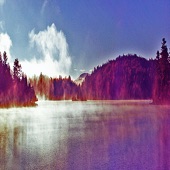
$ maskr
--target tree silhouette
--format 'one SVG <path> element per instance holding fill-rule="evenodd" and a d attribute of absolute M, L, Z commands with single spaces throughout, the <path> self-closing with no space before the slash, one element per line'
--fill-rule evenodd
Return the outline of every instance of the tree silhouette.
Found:
<path fill-rule="evenodd" d="M 6 52 L 4 52 L 2 57 L 0 52 L 0 107 L 19 106 L 26 106 L 34 104 L 37 99 L 35 95 L 35 93 L 33 87 L 28 83 L 27 78 L 22 72 L 21 68 L 22 68 L 20 64 L 18 59 L 15 59 L 13 68 L 13 72 L 10 68 L 10 66 L 8 62 L 8 58 Z"/>
<path fill-rule="evenodd" d="M 0 62 L 2 65 L 2 56 L 0 51 Z"/>
<path fill-rule="evenodd" d="M 156 59 L 159 60 L 160 58 L 160 52 L 158 50 L 156 54 Z"/>
<path fill-rule="evenodd" d="M 157 52 L 156 60 L 157 60 L 156 68 L 157 70 L 155 78 L 156 79 L 155 84 L 154 101 L 156 103 L 166 103 L 170 102 L 170 96 L 169 92 L 170 82 L 170 69 L 169 56 L 168 49 L 167 47 L 165 38 L 162 39 L 161 53 Z"/>
<path fill-rule="evenodd" d="M 78 86 L 71 80 L 71 76 L 70 76 L 63 78 L 60 75 L 59 78 L 51 78 L 41 73 L 38 78 L 35 75 L 33 79 L 31 79 L 31 84 L 33 84 L 35 90 L 38 97 L 49 100 L 70 100 L 74 97 L 76 97 L 77 99 L 78 93 Z"/>
<path fill-rule="evenodd" d="M 123 99 L 148 99 L 152 97 L 153 76 L 154 74 L 154 61 L 152 60 L 147 60 L 144 58 L 140 57 L 135 54 L 134 55 L 130 54 L 127 55 L 120 56 L 115 60 L 111 60 L 101 66 L 99 66 L 95 69 L 94 70 L 91 75 L 87 76 L 81 87 L 82 92 L 83 96 L 86 96 L 88 100 L 89 99 L 93 100 Z"/>
<path fill-rule="evenodd" d="M 6 65 L 7 63 L 8 58 L 6 52 L 4 50 L 3 57 L 3 64 Z"/>
<path fill-rule="evenodd" d="M 22 75 L 22 68 L 20 64 L 19 65 L 19 60 L 17 59 L 15 59 L 13 69 L 13 73 L 14 79 L 21 79 Z"/>

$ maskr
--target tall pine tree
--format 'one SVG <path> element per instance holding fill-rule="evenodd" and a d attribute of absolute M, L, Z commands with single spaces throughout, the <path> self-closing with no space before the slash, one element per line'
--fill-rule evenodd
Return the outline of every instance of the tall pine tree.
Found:
<path fill-rule="evenodd" d="M 169 56 L 168 49 L 167 47 L 165 38 L 163 38 L 162 41 L 161 52 L 157 51 L 156 62 L 156 69 L 157 69 L 155 89 L 154 100 L 155 103 L 162 103 L 162 104 L 166 103 L 170 103 L 170 71 L 170 67 Z"/>

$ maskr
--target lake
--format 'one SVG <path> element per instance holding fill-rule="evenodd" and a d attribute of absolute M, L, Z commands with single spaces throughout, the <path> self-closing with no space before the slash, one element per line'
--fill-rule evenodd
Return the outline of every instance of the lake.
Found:
<path fill-rule="evenodd" d="M 38 106 L 26 108 L 18 108 L 0 109 L 0 170 L 58 170 L 145 170 L 166 170 L 170 169 L 170 106 L 152 105 L 149 100 L 137 101 L 92 101 L 82 102 L 78 101 L 74 102 L 70 101 L 41 101 L 37 102 Z"/>

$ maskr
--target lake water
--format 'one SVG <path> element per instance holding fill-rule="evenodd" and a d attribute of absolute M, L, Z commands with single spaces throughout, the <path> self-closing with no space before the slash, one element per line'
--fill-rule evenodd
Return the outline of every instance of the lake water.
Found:
<path fill-rule="evenodd" d="M 81 170 L 165 170 L 170 169 L 170 106 L 151 105 L 149 101 L 89 101 L 85 102 L 59 101 L 39 101 L 38 106 L 30 108 L 20 108 L 0 109 L 0 170 L 7 170 Z"/>

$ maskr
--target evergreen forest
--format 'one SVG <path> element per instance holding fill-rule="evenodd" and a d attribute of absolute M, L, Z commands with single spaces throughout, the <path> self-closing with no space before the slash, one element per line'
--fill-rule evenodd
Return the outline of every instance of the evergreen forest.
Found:
<path fill-rule="evenodd" d="M 75 101 L 82 100 L 80 101 L 91 100 L 105 100 L 148 99 L 152 99 L 154 104 L 170 104 L 170 56 L 166 42 L 165 38 L 162 39 L 161 49 L 157 51 L 155 57 L 148 59 L 143 58 L 135 54 L 130 54 L 119 56 L 115 59 L 109 61 L 101 65 L 94 68 L 91 74 L 85 74 L 87 75 L 82 83 L 83 84 L 76 84 L 76 82 L 72 80 L 70 76 L 63 78 L 60 76 L 57 78 L 52 78 L 42 74 L 33 77 L 28 79 L 26 75 L 22 71 L 22 67 L 18 59 L 15 59 L 12 69 L 8 62 L 8 58 L 5 51 L 2 56 L 0 53 L 0 107 L 21 106 L 30 106 L 34 105 L 38 98 L 42 98 L 48 100 L 71 100 Z"/>

